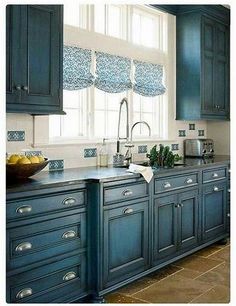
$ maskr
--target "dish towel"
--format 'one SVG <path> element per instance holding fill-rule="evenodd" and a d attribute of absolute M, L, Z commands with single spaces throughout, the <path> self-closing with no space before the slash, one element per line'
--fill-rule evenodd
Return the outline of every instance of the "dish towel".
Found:
<path fill-rule="evenodd" d="M 151 167 L 147 167 L 134 164 L 131 163 L 128 170 L 126 171 L 134 173 L 140 173 L 148 183 L 150 182 L 153 176 L 153 172 Z"/>

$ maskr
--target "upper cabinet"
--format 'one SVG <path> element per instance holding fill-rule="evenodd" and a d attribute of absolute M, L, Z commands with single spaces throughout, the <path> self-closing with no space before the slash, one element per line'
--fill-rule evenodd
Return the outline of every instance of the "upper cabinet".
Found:
<path fill-rule="evenodd" d="M 228 120 L 229 118 L 229 26 L 210 15 L 200 12 L 188 12 L 186 13 L 177 15 L 176 24 L 177 71 L 176 78 L 176 120 Z"/>
<path fill-rule="evenodd" d="M 62 79 L 63 75 L 62 71 L 63 55 L 63 6 L 59 5 L 8 5 L 6 9 L 6 106 L 7 112 L 38 114 L 58 114 L 63 113 L 62 106 Z"/>

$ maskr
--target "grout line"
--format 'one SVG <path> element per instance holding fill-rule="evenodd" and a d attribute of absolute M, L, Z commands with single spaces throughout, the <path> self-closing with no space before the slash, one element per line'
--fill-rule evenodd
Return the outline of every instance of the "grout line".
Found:
<path fill-rule="evenodd" d="M 199 276 L 200 277 L 205 274 L 209 272 L 210 272 L 224 263 L 225 263 L 225 261 L 220 263 L 219 264 L 212 268 L 204 272 L 200 275 L 192 279 L 196 280 Z M 202 271 L 197 271 L 200 272 Z"/>
<path fill-rule="evenodd" d="M 169 277 L 170 277 L 176 274 L 180 271 L 184 269 L 184 268 L 181 267 L 181 269 L 171 274 L 166 276 L 167 277 L 164 277 L 160 280 L 157 281 L 142 289 L 141 289 L 138 291 L 132 294 L 131 296 L 135 296 L 134 295 L 143 291 L 149 288 L 157 283 L 158 283 L 168 278 Z"/>
<path fill-rule="evenodd" d="M 195 300 L 201 296 L 202 296 L 217 286 L 214 285 L 213 286 L 204 292 L 202 293 L 198 296 L 194 298 L 189 302 L 187 303 L 191 303 Z"/>

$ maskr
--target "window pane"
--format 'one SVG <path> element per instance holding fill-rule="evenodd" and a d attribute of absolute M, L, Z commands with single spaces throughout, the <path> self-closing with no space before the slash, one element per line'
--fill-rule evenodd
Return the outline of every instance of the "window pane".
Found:
<path fill-rule="evenodd" d="M 104 138 L 106 136 L 105 131 L 105 120 L 104 111 L 95 111 L 94 118 L 94 136 L 96 137 L 100 137 Z"/>
<path fill-rule="evenodd" d="M 102 33 L 100 34 L 105 34 L 105 5 L 101 4 L 96 4 L 98 5 L 94 5 L 94 26 L 95 32 Z"/>
<path fill-rule="evenodd" d="M 143 16 L 141 19 L 141 43 L 143 46 L 150 47 L 155 47 L 155 40 L 154 36 L 156 31 L 155 31 L 153 19 L 148 17 Z"/>
<path fill-rule="evenodd" d="M 132 23 L 132 42 L 135 44 L 140 44 L 140 33 L 139 28 L 140 30 L 140 24 L 141 20 L 140 19 L 140 15 L 135 13 L 133 14 Z"/>
<path fill-rule="evenodd" d="M 95 106 L 95 110 L 104 110 L 105 108 L 105 93 L 102 91 L 95 88 L 94 93 L 95 95 L 94 100 Z"/>
<path fill-rule="evenodd" d="M 79 91 L 75 90 L 71 91 L 67 90 L 64 90 L 63 93 L 63 103 L 65 108 L 78 108 L 79 106 Z"/>
<path fill-rule="evenodd" d="M 110 37 L 111 36 L 119 38 L 122 38 L 122 32 L 121 21 L 122 23 L 121 16 L 121 8 L 118 7 L 113 5 L 108 5 L 108 12 L 107 29 L 107 33 Z"/>
<path fill-rule="evenodd" d="M 74 109 L 65 109 L 66 115 L 64 116 L 62 116 L 63 123 L 62 136 L 66 137 L 81 136 L 81 131 L 79 131 L 79 111 Z"/>
<path fill-rule="evenodd" d="M 64 5 L 64 24 L 70 25 L 73 26 L 79 26 L 79 12 L 80 6 L 79 6 L 77 1 L 69 1 L 71 2 L 66 2 Z"/>

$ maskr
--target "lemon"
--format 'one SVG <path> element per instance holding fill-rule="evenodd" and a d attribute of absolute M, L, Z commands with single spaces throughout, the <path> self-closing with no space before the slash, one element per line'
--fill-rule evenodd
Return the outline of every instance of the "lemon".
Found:
<path fill-rule="evenodd" d="M 32 164 L 39 163 L 39 158 L 36 156 L 29 156 L 28 158 Z"/>
<path fill-rule="evenodd" d="M 39 162 L 40 163 L 45 161 L 45 160 L 43 156 L 41 155 L 38 156 Z"/>
<path fill-rule="evenodd" d="M 25 156 L 23 156 L 23 157 L 19 159 L 17 163 L 20 164 L 31 164 L 31 161 Z"/>
<path fill-rule="evenodd" d="M 8 163 L 12 164 L 16 164 L 21 157 L 17 154 L 14 154 L 10 156 L 8 160 Z"/>

